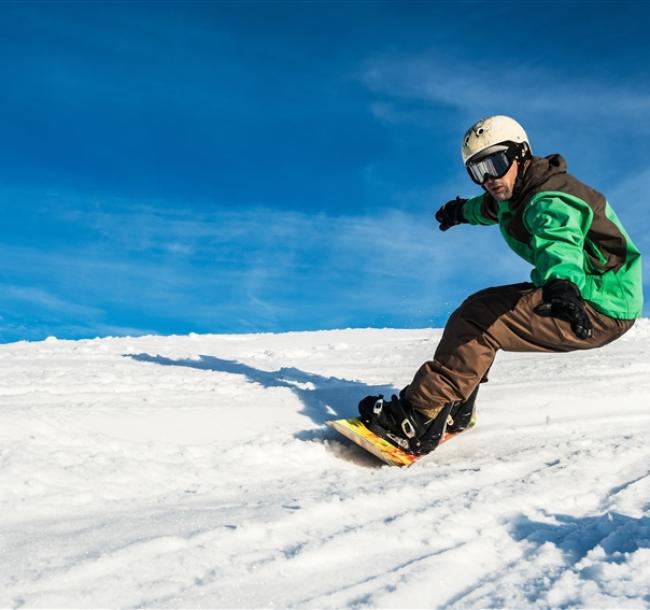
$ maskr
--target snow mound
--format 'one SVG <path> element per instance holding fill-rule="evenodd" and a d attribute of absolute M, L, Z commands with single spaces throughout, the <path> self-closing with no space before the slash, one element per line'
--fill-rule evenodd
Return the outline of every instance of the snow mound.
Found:
<path fill-rule="evenodd" d="M 500 354 L 479 399 L 479 426 L 408 469 L 389 468 L 327 429 L 326 419 L 355 415 L 357 400 L 370 393 L 393 393 L 409 382 L 417 367 L 435 351 L 439 330 L 348 330 L 305 333 L 123 338 L 12 344 L 0 346 L 0 607 L 208 607 L 212 608 L 473 607 L 647 607 L 650 603 L 650 448 L 650 320 L 641 320 L 624 338 L 600 350 L 562 355 Z"/>

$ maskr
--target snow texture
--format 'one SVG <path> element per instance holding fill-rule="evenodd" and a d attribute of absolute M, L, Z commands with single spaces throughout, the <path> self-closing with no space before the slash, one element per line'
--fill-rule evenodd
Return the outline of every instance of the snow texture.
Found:
<path fill-rule="evenodd" d="M 625 337 L 603 349 L 563 355 L 499 354 L 490 379 L 479 394 L 477 427 L 406 470 L 385 466 L 323 425 L 328 418 L 354 415 L 359 398 L 372 393 L 390 394 L 409 382 L 417 367 L 434 352 L 440 330 L 348 330 L 307 333 L 124 338 L 8 344 L 0 347 L 0 607 L 313 608 L 373 607 L 500 608 L 648 608 L 650 604 L 650 320 L 641 320 Z"/>

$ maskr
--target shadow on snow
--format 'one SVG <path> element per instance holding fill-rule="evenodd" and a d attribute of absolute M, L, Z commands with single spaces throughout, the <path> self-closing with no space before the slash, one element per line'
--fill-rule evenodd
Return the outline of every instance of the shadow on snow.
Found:
<path fill-rule="evenodd" d="M 515 520 L 511 533 L 514 539 L 518 541 L 526 540 L 534 545 L 536 549 L 547 543 L 551 543 L 560 549 L 568 563 L 577 563 L 593 549 L 599 546 L 603 549 L 607 562 L 614 563 L 625 562 L 625 553 L 632 553 L 641 548 L 650 548 L 650 517 L 636 518 L 613 512 L 609 512 L 599 516 L 585 517 L 574 517 L 567 515 L 549 515 L 550 522 L 536 522 L 523 515 Z"/>
<path fill-rule="evenodd" d="M 379 394 L 390 395 L 397 392 L 396 388 L 390 385 L 368 385 L 361 382 L 333 377 L 328 377 L 308 372 L 292 367 L 284 367 L 276 371 L 265 371 L 239 362 L 201 354 L 198 359 L 172 359 L 162 356 L 143 353 L 139 354 L 128 354 L 124 356 L 140 362 L 154 363 L 164 366 L 176 366 L 241 375 L 265 388 L 287 388 L 297 396 L 303 405 L 302 413 L 320 428 L 298 432 L 294 436 L 301 440 L 312 440 L 328 438 L 339 438 L 336 433 L 322 428 L 326 420 L 353 417 L 358 416 L 357 405 L 360 399 L 369 394 Z"/>

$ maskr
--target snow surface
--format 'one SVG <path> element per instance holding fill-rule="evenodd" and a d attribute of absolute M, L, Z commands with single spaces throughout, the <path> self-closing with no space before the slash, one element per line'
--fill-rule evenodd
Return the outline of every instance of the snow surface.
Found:
<path fill-rule="evenodd" d="M 650 606 L 650 320 L 641 320 L 623 339 L 601 350 L 563 355 L 501 354 L 479 397 L 478 427 L 406 470 L 385 466 L 323 425 L 328 418 L 354 415 L 357 401 L 368 393 L 390 393 L 408 383 L 418 366 L 434 352 L 440 330 L 348 330 L 307 333 L 124 338 L 8 344 L 0 347 L 0 607 L 212 607 L 216 608 L 447 607 L 595 607 L 639 608 Z"/>

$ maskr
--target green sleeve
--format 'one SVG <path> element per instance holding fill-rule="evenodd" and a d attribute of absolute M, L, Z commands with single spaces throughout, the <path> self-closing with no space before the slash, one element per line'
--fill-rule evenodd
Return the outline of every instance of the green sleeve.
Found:
<path fill-rule="evenodd" d="M 593 219 L 593 213 L 589 205 L 579 198 L 561 193 L 552 193 L 546 192 L 538 195 L 530 201 L 524 214 L 524 221 L 531 233 L 531 243 L 535 267 L 531 275 L 534 285 L 541 286 L 551 280 L 560 279 L 571 281 L 582 292 L 586 283 L 584 268 L 584 240 Z"/>
<path fill-rule="evenodd" d="M 490 197 L 484 194 L 479 196 L 468 199 L 463 206 L 463 214 L 467 223 L 475 225 L 492 225 L 498 223 L 497 206 L 495 201 Z"/>

